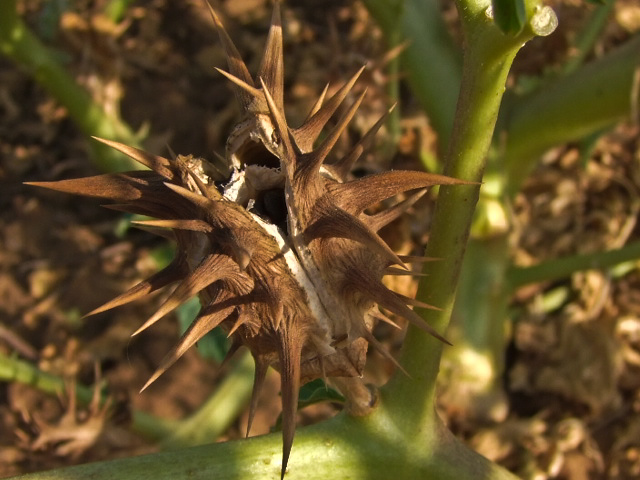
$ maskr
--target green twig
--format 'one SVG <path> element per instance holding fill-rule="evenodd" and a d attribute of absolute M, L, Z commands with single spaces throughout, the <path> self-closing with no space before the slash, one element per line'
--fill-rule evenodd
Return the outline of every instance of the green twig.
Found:
<path fill-rule="evenodd" d="M 512 289 L 531 283 L 556 280 L 568 277 L 575 272 L 592 269 L 604 269 L 613 267 L 618 264 L 629 261 L 638 261 L 640 257 L 640 242 L 633 242 L 619 249 L 602 252 L 583 254 L 546 261 L 530 267 L 518 267 L 512 266 L 507 272 L 507 282 Z"/>
<path fill-rule="evenodd" d="M 555 82 L 532 94 L 514 101 L 509 106 L 504 127 L 508 133 L 504 152 L 509 176 L 509 193 L 515 195 L 542 153 L 552 146 L 581 139 L 594 132 L 610 126 L 629 115 L 633 108 L 633 77 L 640 64 L 640 35 L 601 58 L 585 65 L 570 75 L 561 77 Z"/>
<path fill-rule="evenodd" d="M 515 55 L 524 42 L 535 35 L 530 25 L 516 37 L 504 36 L 486 15 L 490 2 L 460 0 L 457 7 L 461 15 L 467 49 L 464 56 L 462 82 L 451 143 L 448 153 L 445 174 L 472 182 L 481 182 L 488 152 L 508 72 Z M 435 306 L 442 310 L 421 310 L 422 317 L 439 332 L 444 333 L 449 323 L 455 296 L 457 283 L 480 187 L 479 183 L 474 185 L 441 187 L 425 256 L 442 259 L 429 265 L 429 275 L 421 281 L 417 295 L 419 300 Z M 416 327 L 410 326 L 404 343 L 400 362 L 410 375 L 396 374 L 384 390 L 388 406 L 407 429 L 424 428 L 434 417 L 434 395 L 442 348 L 442 343 Z M 535 7 L 531 2 L 527 4 L 527 18 L 532 18 Z"/>
<path fill-rule="evenodd" d="M 115 23 L 117 23 L 121 21 L 128 7 L 132 0 L 110 0 L 108 4 L 106 5 L 104 10 L 106 15 L 109 19 Z"/>
<path fill-rule="evenodd" d="M 456 101 L 460 85 L 461 71 L 461 54 L 451 39 L 440 13 L 440 3 L 436 0 L 365 0 L 365 4 L 391 43 L 397 41 L 408 41 L 408 46 L 401 56 L 402 67 L 415 94 L 428 115 L 431 123 L 439 137 L 441 151 L 445 151 L 448 144 L 454 119 Z M 399 29 L 402 37 L 397 39 Z"/>
<path fill-rule="evenodd" d="M 65 108 L 78 127 L 88 136 L 96 136 L 119 141 L 134 146 L 139 144 L 139 139 L 123 121 L 105 113 L 62 67 L 56 60 L 56 55 L 40 42 L 18 15 L 16 9 L 16 0 L 1 0 L 0 5 L 0 52 L 21 66 Z M 96 142 L 90 142 L 89 147 L 93 153 L 93 158 L 98 167 L 106 171 L 129 170 L 141 168 L 134 161 L 110 148 Z"/>
<path fill-rule="evenodd" d="M 510 182 L 510 192 L 519 192 L 521 180 L 525 178 L 542 153 L 552 146 L 580 139 L 593 132 L 608 127 L 632 111 L 632 81 L 634 72 L 640 63 L 640 37 L 637 36 L 605 56 L 579 68 L 571 74 L 559 78 L 532 94 L 512 100 L 500 114 L 501 128 L 508 133 L 504 156 L 508 161 L 509 176 L 516 180 Z M 439 3 L 434 0 L 406 0 L 402 1 L 366 0 L 365 4 L 388 38 L 392 38 L 399 23 L 403 33 L 403 40 L 409 41 L 409 46 L 402 57 L 403 65 L 413 90 L 429 117 L 441 140 L 441 146 L 446 147 L 453 122 L 455 101 L 461 76 L 460 55 L 446 31 L 439 13 Z M 592 33 L 597 30 L 597 23 L 594 19 L 594 25 L 579 42 L 583 49 L 592 42 Z"/>
<path fill-rule="evenodd" d="M 254 370 L 254 360 L 247 352 L 243 352 L 242 356 L 235 361 L 231 369 L 218 386 L 214 392 L 204 404 L 192 415 L 178 423 L 173 433 L 163 441 L 163 448 L 171 448 L 198 445 L 214 441 L 220 437 L 238 417 L 247 405 L 251 395 Z"/>
<path fill-rule="evenodd" d="M 42 392 L 59 396 L 68 392 L 68 387 L 62 378 L 40 370 L 30 363 L 17 358 L 0 355 L 0 381 L 9 382 L 17 382 L 29 385 Z M 154 417 L 144 412 L 134 411 L 132 415 L 132 422 L 131 427 L 133 431 L 147 438 L 154 440 L 165 438 L 175 430 L 176 424 L 171 421 Z M 76 382 L 74 386 L 76 397 L 81 404 L 86 405 L 91 402 L 93 395 L 93 389 Z"/>
<path fill-rule="evenodd" d="M 614 6 L 614 0 L 604 0 L 605 3 L 596 7 L 588 19 L 585 25 L 578 33 L 574 41 L 571 56 L 564 66 L 563 71 L 566 74 L 571 73 L 584 63 L 585 59 L 592 49 L 605 26 Z"/>

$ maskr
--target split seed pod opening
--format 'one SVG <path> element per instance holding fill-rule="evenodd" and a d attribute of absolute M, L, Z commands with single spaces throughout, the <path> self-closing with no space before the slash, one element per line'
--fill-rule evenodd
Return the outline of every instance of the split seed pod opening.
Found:
<path fill-rule="evenodd" d="M 390 322 L 379 308 L 399 316 L 446 342 L 407 305 L 429 306 L 390 291 L 381 282 L 383 275 L 402 273 L 406 265 L 376 233 L 407 210 L 428 186 L 465 183 L 445 176 L 411 171 L 391 171 L 352 180 L 348 173 L 384 121 L 382 117 L 347 155 L 328 164 L 327 157 L 364 99 L 364 93 L 356 99 L 318 145 L 316 141 L 332 115 L 342 106 L 363 68 L 328 100 L 324 91 L 301 126 L 289 127 L 284 115 L 283 53 L 280 8 L 276 1 L 263 58 L 256 79 L 252 77 L 214 10 L 210 10 L 228 60 L 228 72 L 219 71 L 229 79 L 244 116 L 228 137 L 224 172 L 206 160 L 180 155 L 171 160 L 108 140 L 98 140 L 142 163 L 148 170 L 32 184 L 50 189 L 114 201 L 112 208 L 157 219 L 138 223 L 175 239 L 178 254 L 170 265 L 94 311 L 90 315 L 123 305 L 171 284 L 178 284 L 156 313 L 134 333 L 138 334 L 197 294 L 202 310 L 144 387 L 148 386 L 209 331 L 220 326 L 234 339 L 231 353 L 244 344 L 255 358 L 256 368 L 247 435 L 269 365 L 281 373 L 283 446 L 282 477 L 285 472 L 294 437 L 299 385 L 317 378 L 362 376 L 369 343 L 389 356 L 372 335 L 373 325 L 379 318 Z M 365 210 L 381 201 L 412 189 L 418 192 L 384 211 L 371 215 Z"/>

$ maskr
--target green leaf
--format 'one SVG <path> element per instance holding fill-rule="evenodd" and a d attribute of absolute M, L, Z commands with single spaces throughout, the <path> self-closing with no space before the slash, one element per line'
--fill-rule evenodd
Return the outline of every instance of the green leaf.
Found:
<path fill-rule="evenodd" d="M 209 358 L 219 363 L 223 360 L 229 348 L 229 341 L 225 333 L 221 329 L 217 328 L 206 334 L 202 339 L 197 342 L 198 352 L 205 358 Z M 179 322 L 181 334 L 184 333 L 196 317 L 200 309 L 200 303 L 198 298 L 194 297 L 179 307 L 176 312 Z"/>
<path fill-rule="evenodd" d="M 326 385 L 326 383 L 321 379 L 317 379 L 306 384 L 299 389 L 298 410 L 317 403 L 326 402 L 344 403 L 345 401 L 344 397 L 334 389 Z M 282 414 L 280 414 L 271 430 L 273 432 L 282 430 Z"/>
<path fill-rule="evenodd" d="M 68 0 L 51 0 L 44 3 L 37 22 L 37 30 L 40 37 L 47 41 L 52 41 L 57 35 L 59 30 L 60 20 L 64 12 L 65 12 L 69 9 Z"/>
<path fill-rule="evenodd" d="M 526 16 L 524 0 L 492 0 L 492 8 L 494 21 L 503 33 L 515 35 L 521 32 L 526 22 Z"/>
<path fill-rule="evenodd" d="M 344 403 L 345 399 L 341 394 L 334 389 L 327 386 L 325 382 L 321 379 L 317 379 L 304 385 L 299 391 L 298 409 L 300 409 L 313 404 L 327 401 L 331 402 Z"/>

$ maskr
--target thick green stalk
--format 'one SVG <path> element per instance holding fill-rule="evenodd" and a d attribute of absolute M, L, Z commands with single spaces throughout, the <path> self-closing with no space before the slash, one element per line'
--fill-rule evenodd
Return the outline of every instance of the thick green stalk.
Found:
<path fill-rule="evenodd" d="M 56 55 L 39 41 L 18 15 L 16 9 L 16 0 L 1 0 L 0 5 L 0 52 L 21 66 L 65 108 L 78 127 L 88 136 L 96 136 L 119 141 L 134 146 L 139 143 L 139 139 L 123 121 L 105 113 L 62 67 L 56 59 Z M 129 170 L 141 168 L 137 163 L 109 147 L 92 141 L 89 145 L 96 165 L 106 171 Z"/>
<path fill-rule="evenodd" d="M 465 411 L 468 417 L 483 422 L 501 422 L 508 412 L 505 396 L 501 382 L 504 365 L 505 342 L 507 331 L 507 308 L 509 299 L 505 285 L 505 272 L 509 262 L 508 234 L 504 233 L 493 236 L 475 238 L 473 233 L 468 243 L 462 269 L 459 290 L 454 307 L 449 337 L 454 346 L 444 351 L 443 368 L 439 378 L 442 399 L 450 408 Z"/>
<path fill-rule="evenodd" d="M 457 8 L 461 14 L 466 46 L 461 89 L 452 137 L 445 167 L 445 174 L 472 182 L 481 182 L 507 76 L 515 54 L 524 43 L 535 34 L 530 23 L 524 32 L 515 37 L 504 36 L 486 15 L 490 1 L 460 1 Z M 450 320 L 458 279 L 480 188 L 478 184 L 465 186 L 441 187 L 425 255 L 442 259 L 429 265 L 429 275 L 421 281 L 417 295 L 418 299 L 442 310 L 420 310 L 424 319 L 439 332 L 445 333 Z M 434 394 L 443 344 L 416 327 L 410 326 L 403 346 L 400 362 L 410 375 L 397 373 L 383 391 L 386 406 L 410 429 L 421 428 L 434 422 Z M 532 19 L 537 5 L 530 1 L 527 5 L 527 18 Z"/>
<path fill-rule="evenodd" d="M 500 352 L 500 356 L 492 359 L 491 370 L 499 375 L 503 370 L 502 354 L 504 350 L 504 325 L 506 318 L 508 296 L 504 295 L 505 289 L 505 271 L 507 267 L 508 257 L 504 252 L 509 252 L 507 235 L 497 235 L 493 237 L 471 239 L 468 246 L 462 274 L 466 281 L 461 283 L 456 305 L 455 314 L 461 317 L 456 319 L 458 325 L 462 325 L 463 336 L 460 340 L 480 352 Z M 476 268 L 481 264 L 486 268 Z"/>
<path fill-rule="evenodd" d="M 440 424 L 424 435 L 426 441 L 412 444 L 404 439 L 404 432 L 390 419 L 377 415 L 361 418 L 340 415 L 333 419 L 298 431 L 286 474 L 286 479 L 324 480 L 328 478 L 361 480 L 387 480 L 391 478 L 437 480 L 483 479 L 500 480 L 515 480 L 512 475 L 465 447 Z M 281 457 L 281 436 L 277 433 L 243 440 L 208 445 L 144 456 L 88 464 L 20 476 L 21 480 L 69 480 L 90 478 L 94 480 L 147 480 L 274 479 L 279 478 Z"/>
<path fill-rule="evenodd" d="M 509 159 L 508 167 L 512 180 L 510 190 L 517 193 L 520 184 L 545 150 L 555 145 L 576 140 L 613 124 L 631 111 L 633 73 L 640 63 L 640 38 L 636 37 L 607 55 L 577 69 L 570 74 L 544 84 L 544 88 L 524 97 L 512 99 L 500 115 L 502 128 L 509 133 L 504 157 Z M 404 40 L 410 41 L 409 47 L 402 57 L 403 65 L 412 88 L 439 135 L 443 147 L 447 145 L 453 122 L 455 100 L 460 82 L 460 56 L 448 35 L 442 21 L 437 0 L 399 0 L 392 2 L 384 0 L 366 0 L 365 4 L 388 38 L 392 38 L 400 24 Z M 601 12 L 606 13 L 607 6 L 601 8 Z"/>
<path fill-rule="evenodd" d="M 506 332 L 509 326 L 507 306 L 511 290 L 510 279 L 520 284 L 528 279 L 541 279 L 569 274 L 569 270 L 578 266 L 577 259 L 559 260 L 527 270 L 511 270 L 512 278 L 506 278 L 510 260 L 508 242 L 509 218 L 504 212 L 504 226 L 500 228 L 472 234 L 464 263 L 459 295 L 454 312 L 455 327 L 452 338 L 456 347 L 447 352 L 447 372 L 444 378 L 445 398 L 450 402 L 459 402 L 456 407 L 483 421 L 500 420 L 506 413 L 502 381 Z M 558 141 L 577 140 L 581 134 L 588 133 L 602 123 L 617 120 L 631 109 L 630 101 L 610 104 L 612 94 L 623 98 L 625 89 L 630 100 L 632 65 L 638 61 L 631 55 L 623 56 L 613 62 L 618 68 L 603 70 L 612 83 L 604 98 L 597 98 L 595 94 L 580 98 L 571 96 L 578 84 L 594 86 L 594 74 L 600 75 L 599 69 L 587 65 L 569 79 L 557 78 L 547 81 L 534 96 L 539 100 L 561 85 L 563 93 L 554 95 L 554 119 L 541 120 L 537 112 L 520 117 L 517 108 L 502 108 L 500 117 L 512 147 L 494 149 L 492 169 L 494 181 L 486 185 L 494 190 L 494 210 L 507 212 L 505 191 L 513 196 L 538 160 L 539 156 L 552 143 L 539 134 L 553 124 L 549 132 Z M 607 7 L 602 7 L 589 30 L 580 40 L 581 50 L 588 50 L 593 42 L 593 30 L 597 30 Z M 517 118 L 528 122 L 526 130 L 511 132 L 508 111 Z M 593 108 L 584 104 L 603 102 L 608 105 Z M 574 70 L 579 64 L 572 61 L 569 68 Z M 591 112 L 573 115 L 584 108 Z M 509 172 L 503 167 L 505 162 L 510 168 Z M 525 143 L 520 149 L 522 138 Z"/>

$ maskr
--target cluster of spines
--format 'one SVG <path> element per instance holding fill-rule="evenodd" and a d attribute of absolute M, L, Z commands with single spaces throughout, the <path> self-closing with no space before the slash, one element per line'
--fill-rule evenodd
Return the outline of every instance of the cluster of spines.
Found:
<path fill-rule="evenodd" d="M 181 157 L 171 160 L 108 140 L 100 140 L 145 165 L 150 171 L 110 174 L 82 179 L 34 183 L 55 190 L 107 199 L 118 203 L 109 207 L 158 219 L 139 223 L 146 229 L 170 230 L 178 246 L 176 258 L 169 266 L 89 314 L 99 313 L 135 300 L 172 283 L 180 282 L 156 313 L 133 334 L 138 334 L 197 293 L 204 307 L 175 348 L 170 351 L 143 390 L 210 330 L 222 324 L 234 340 L 232 352 L 245 343 L 257 362 L 247 435 L 268 366 L 275 365 L 282 375 L 283 428 L 283 476 L 295 434 L 295 419 L 302 362 L 317 360 L 322 369 L 322 355 L 314 354 L 308 341 L 314 330 L 314 313 L 305 302 L 306 294 L 292 276 L 275 242 L 243 207 L 226 199 L 215 186 L 205 184 L 190 171 Z M 336 342 L 346 336 L 350 343 L 362 337 L 388 357 L 388 353 L 372 335 L 369 317 L 396 324 L 373 308 L 375 304 L 406 319 L 440 339 L 446 341 L 406 305 L 434 308 L 389 290 L 380 281 L 385 274 L 409 274 L 404 263 L 426 259 L 397 256 L 376 233 L 407 210 L 428 186 L 462 183 L 448 177 L 420 172 L 392 171 L 349 181 L 348 173 L 384 122 L 384 115 L 346 156 L 330 164 L 324 162 L 363 100 L 365 91 L 353 102 L 319 146 L 313 147 L 323 128 L 351 91 L 362 69 L 325 102 L 326 87 L 301 127 L 289 128 L 284 115 L 282 35 L 279 6 L 276 1 L 267 42 L 256 85 L 214 10 L 210 10 L 227 56 L 229 72 L 218 70 L 231 80 L 237 98 L 246 115 L 269 115 L 277 137 L 269 147 L 276 151 L 284 173 L 288 232 L 283 232 L 326 309 Z M 412 189 L 419 192 L 372 216 L 365 211 L 376 203 Z"/>

